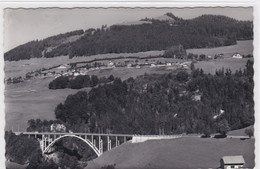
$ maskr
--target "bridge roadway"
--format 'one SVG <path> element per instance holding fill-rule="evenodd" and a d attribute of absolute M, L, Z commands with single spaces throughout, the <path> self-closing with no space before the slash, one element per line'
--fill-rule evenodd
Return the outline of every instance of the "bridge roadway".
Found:
<path fill-rule="evenodd" d="M 115 136 L 120 137 L 132 137 L 135 135 L 127 134 L 113 134 L 97 133 L 81 133 L 67 132 L 69 133 L 65 132 L 13 132 L 18 135 L 20 134 L 31 135 L 77 135 L 86 136 L 84 135 L 91 136 L 108 136 L 117 137 Z"/>
<path fill-rule="evenodd" d="M 94 133 L 76 133 L 68 132 L 70 133 L 62 132 L 61 133 L 55 132 L 13 132 L 17 135 L 24 134 L 24 135 L 28 135 L 28 137 L 35 137 L 40 143 L 40 144 L 43 154 L 52 152 L 54 148 L 53 147 L 56 142 L 66 137 L 72 137 L 81 140 L 90 146 L 97 155 L 98 156 L 102 155 L 104 151 L 108 151 L 115 147 L 119 146 L 121 144 L 126 143 L 129 139 L 133 143 L 137 143 L 144 142 L 148 140 L 153 140 L 172 139 L 176 139 L 182 137 L 201 137 L 201 135 L 187 135 L 183 134 L 179 135 L 144 135 L 122 134 L 116 134 Z M 249 137 L 247 136 L 227 136 L 227 138 L 245 139 Z"/>

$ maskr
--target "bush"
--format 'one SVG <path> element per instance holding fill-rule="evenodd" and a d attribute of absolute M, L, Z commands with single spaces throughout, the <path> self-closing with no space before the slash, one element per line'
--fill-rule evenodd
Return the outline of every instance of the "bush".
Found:
<path fill-rule="evenodd" d="M 246 129 L 245 131 L 245 135 L 246 133 L 249 137 L 250 139 L 253 135 L 254 134 L 252 129 Z"/>

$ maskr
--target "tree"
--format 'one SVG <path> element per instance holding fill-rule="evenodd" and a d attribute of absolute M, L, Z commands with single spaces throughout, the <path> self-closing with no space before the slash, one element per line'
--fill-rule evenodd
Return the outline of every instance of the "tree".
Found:
<path fill-rule="evenodd" d="M 195 70 L 195 66 L 193 61 L 190 66 L 191 66 L 191 70 L 194 71 Z"/>
<path fill-rule="evenodd" d="M 250 139 L 253 135 L 254 134 L 252 129 L 246 129 L 245 131 L 245 135 L 246 133 L 249 137 Z"/>
<path fill-rule="evenodd" d="M 178 72 L 176 76 L 177 80 L 181 82 L 185 82 L 189 80 L 188 79 L 189 74 L 185 71 L 182 71 Z"/>
<path fill-rule="evenodd" d="M 227 133 L 230 129 L 228 121 L 225 119 L 223 119 L 217 122 L 216 123 L 216 131 L 220 133 L 221 135 L 226 136 Z"/>

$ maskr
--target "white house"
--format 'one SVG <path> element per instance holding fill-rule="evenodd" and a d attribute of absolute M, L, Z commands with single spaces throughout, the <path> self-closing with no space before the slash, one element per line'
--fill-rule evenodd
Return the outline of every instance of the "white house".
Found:
<path fill-rule="evenodd" d="M 239 53 L 235 53 L 232 57 L 232 58 L 239 59 L 243 58 Z"/>
<path fill-rule="evenodd" d="M 171 66 L 173 64 L 169 63 L 166 63 L 166 66 Z"/>
<path fill-rule="evenodd" d="M 239 155 L 241 156 L 226 156 L 222 157 L 221 161 L 220 159 L 221 169 L 231 169 L 236 168 L 234 169 L 242 168 L 245 162 L 243 156 Z"/>
<path fill-rule="evenodd" d="M 111 61 L 110 60 L 107 66 L 110 67 L 115 67 L 114 63 Z"/>
<path fill-rule="evenodd" d="M 67 68 L 66 65 L 61 65 L 57 68 L 59 69 L 63 69 Z"/>
<path fill-rule="evenodd" d="M 73 76 L 79 76 L 80 74 L 80 72 L 75 72 L 74 71 Z"/>
<path fill-rule="evenodd" d="M 66 131 L 66 127 L 62 124 L 53 123 L 50 127 L 50 130 L 53 132 L 65 132 Z"/>

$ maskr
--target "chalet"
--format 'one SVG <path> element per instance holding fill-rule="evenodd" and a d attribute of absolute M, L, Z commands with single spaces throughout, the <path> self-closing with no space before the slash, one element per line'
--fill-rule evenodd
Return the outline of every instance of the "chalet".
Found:
<path fill-rule="evenodd" d="M 156 66 L 153 62 L 150 67 L 156 67 Z"/>
<path fill-rule="evenodd" d="M 243 156 L 225 156 L 220 160 L 221 168 L 222 169 L 230 169 L 234 168 L 237 169 L 243 167 L 243 166 L 245 162 Z"/>
<path fill-rule="evenodd" d="M 66 131 L 66 127 L 62 124 L 53 123 L 50 127 L 50 130 L 53 132 L 65 132 Z"/>
<path fill-rule="evenodd" d="M 129 62 L 127 65 L 127 68 L 131 68 L 132 66 L 131 62 L 130 64 Z"/>
<path fill-rule="evenodd" d="M 111 61 L 110 60 L 107 66 L 110 67 L 115 67 L 114 63 Z"/>
<path fill-rule="evenodd" d="M 80 72 L 73 72 L 73 76 L 79 76 L 80 74 Z"/>
<path fill-rule="evenodd" d="M 232 58 L 239 59 L 243 58 L 239 53 L 235 53 L 232 57 Z"/>
<path fill-rule="evenodd" d="M 169 63 L 166 63 L 166 66 L 171 66 L 173 64 Z"/>
<path fill-rule="evenodd" d="M 66 65 L 61 65 L 57 68 L 60 69 L 66 69 L 67 68 Z"/>

